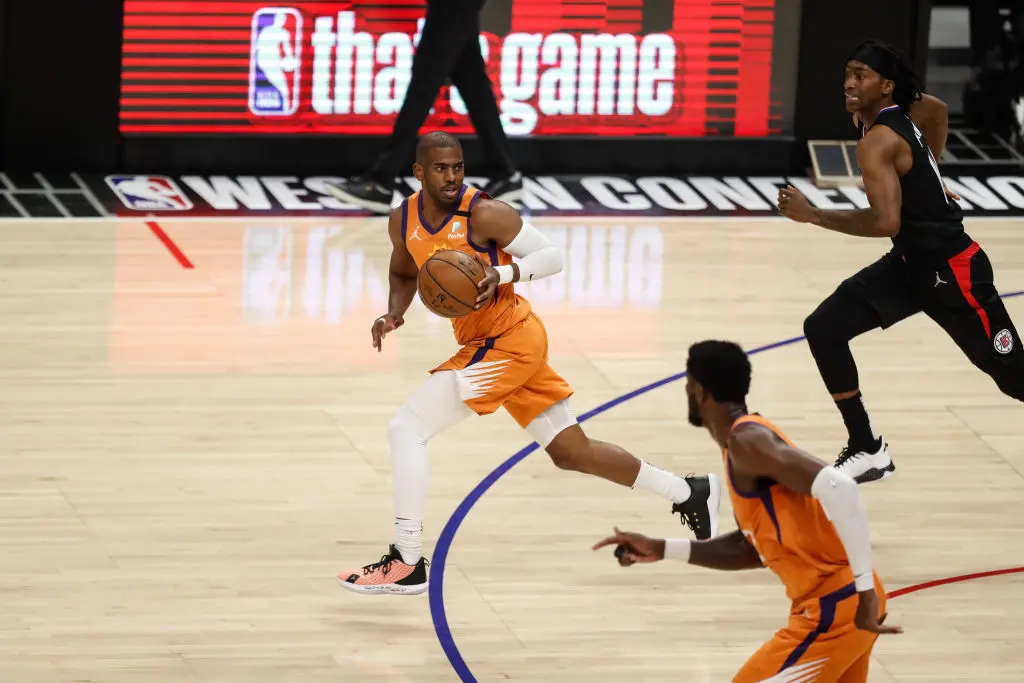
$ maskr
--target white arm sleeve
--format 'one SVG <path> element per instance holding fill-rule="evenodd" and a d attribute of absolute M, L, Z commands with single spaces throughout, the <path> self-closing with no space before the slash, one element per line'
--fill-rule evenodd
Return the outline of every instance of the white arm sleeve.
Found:
<path fill-rule="evenodd" d="M 847 554 L 850 566 L 855 578 L 857 592 L 869 590 L 874 587 L 874 581 L 868 517 L 856 483 L 853 479 L 830 466 L 822 468 L 811 486 L 811 493 L 821 504 L 834 526 Z"/>
<path fill-rule="evenodd" d="M 665 542 L 664 559 L 673 559 L 685 562 L 689 562 L 691 547 L 691 540 L 682 538 L 666 538 Z"/>
<path fill-rule="evenodd" d="M 502 250 L 517 259 L 520 273 L 519 281 L 527 281 L 544 278 L 559 273 L 563 267 L 563 259 L 561 251 L 534 227 L 524 220 L 518 235 Z M 499 284 L 506 284 L 512 281 L 513 269 L 511 265 L 495 267 L 500 276 Z"/>

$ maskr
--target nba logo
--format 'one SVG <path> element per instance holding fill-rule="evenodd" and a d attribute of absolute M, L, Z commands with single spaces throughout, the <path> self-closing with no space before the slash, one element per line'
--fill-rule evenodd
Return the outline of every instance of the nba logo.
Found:
<path fill-rule="evenodd" d="M 290 116 L 298 110 L 301 69 L 302 31 L 302 18 L 299 12 L 292 8 L 263 8 L 253 14 L 250 53 L 249 96 L 248 105 L 251 112 L 259 116 Z"/>
<path fill-rule="evenodd" d="M 106 183 L 118 198 L 127 208 L 138 211 L 187 211 L 193 208 L 192 202 L 172 179 L 166 176 L 128 175 L 112 175 L 105 178 Z"/>

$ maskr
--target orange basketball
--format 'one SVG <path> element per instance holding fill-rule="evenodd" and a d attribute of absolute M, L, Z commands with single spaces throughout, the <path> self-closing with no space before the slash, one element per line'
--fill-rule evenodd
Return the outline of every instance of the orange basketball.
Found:
<path fill-rule="evenodd" d="M 418 277 L 418 292 L 421 300 L 427 308 L 437 315 L 448 318 L 455 318 L 463 316 L 474 310 L 479 292 L 478 283 L 485 277 L 484 266 L 479 260 L 462 251 L 449 249 L 436 252 L 421 267 Z"/>

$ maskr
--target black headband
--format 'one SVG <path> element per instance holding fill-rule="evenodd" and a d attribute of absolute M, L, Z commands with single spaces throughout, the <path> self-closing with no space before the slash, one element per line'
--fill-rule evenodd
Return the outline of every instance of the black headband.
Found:
<path fill-rule="evenodd" d="M 889 51 L 872 44 L 858 46 L 847 59 L 848 62 L 854 60 L 862 62 L 884 78 L 890 80 L 894 79 L 899 70 L 896 56 Z"/>

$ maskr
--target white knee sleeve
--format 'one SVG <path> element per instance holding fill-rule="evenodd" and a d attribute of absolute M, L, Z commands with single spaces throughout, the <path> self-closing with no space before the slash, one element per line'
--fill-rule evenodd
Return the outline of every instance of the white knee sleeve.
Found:
<path fill-rule="evenodd" d="M 392 460 L 394 501 L 396 517 L 411 520 L 422 520 L 428 486 L 429 462 L 426 443 L 434 436 L 444 431 L 474 412 L 460 400 L 457 380 L 453 372 L 439 372 L 431 375 L 427 380 L 401 407 L 390 422 L 387 433 Z"/>
<path fill-rule="evenodd" d="M 446 430 L 463 419 L 475 413 L 460 398 L 458 379 L 453 371 L 442 371 L 433 374 L 413 393 L 397 412 L 389 424 L 388 433 L 389 440 L 393 445 L 396 440 L 423 445 L 432 437 Z"/>
<path fill-rule="evenodd" d="M 552 405 L 539 415 L 527 425 L 526 430 L 542 449 L 547 447 L 556 436 L 568 427 L 578 423 L 569 405 L 569 399 L 567 398 Z"/>

